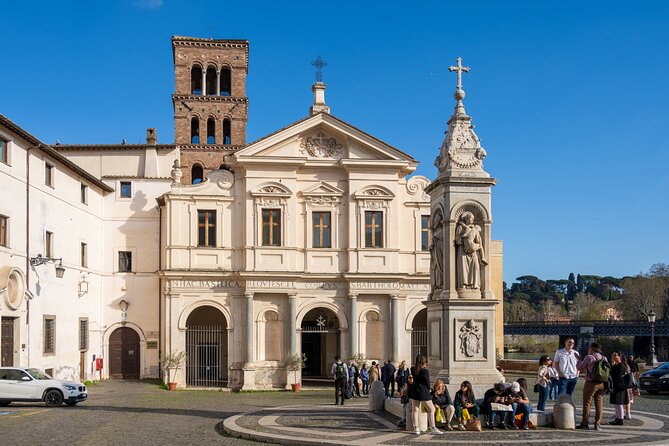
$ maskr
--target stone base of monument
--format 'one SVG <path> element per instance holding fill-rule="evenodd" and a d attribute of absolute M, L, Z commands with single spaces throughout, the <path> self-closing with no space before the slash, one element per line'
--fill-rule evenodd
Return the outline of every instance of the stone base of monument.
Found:
<path fill-rule="evenodd" d="M 482 399 L 486 391 L 493 387 L 495 383 L 502 381 L 502 375 L 493 368 L 487 374 L 485 370 L 472 371 L 465 374 L 449 374 L 447 370 L 440 370 L 435 379 L 441 379 L 447 386 L 450 395 L 455 395 L 456 392 L 460 390 L 461 383 L 468 380 L 472 385 L 475 397 L 478 399 Z"/>
<path fill-rule="evenodd" d="M 368 404 L 369 410 L 374 411 L 379 411 L 384 410 L 385 395 L 385 391 L 383 385 L 380 380 L 375 380 L 371 385 L 369 391 Z"/>

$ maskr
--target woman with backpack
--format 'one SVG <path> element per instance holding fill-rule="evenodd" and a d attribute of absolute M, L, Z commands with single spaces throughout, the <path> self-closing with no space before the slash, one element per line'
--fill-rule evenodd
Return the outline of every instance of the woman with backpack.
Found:
<path fill-rule="evenodd" d="M 628 365 L 623 361 L 619 352 L 613 352 L 611 356 L 611 361 L 612 365 L 610 374 L 612 382 L 612 386 L 610 398 L 610 403 L 615 406 L 615 419 L 608 424 L 620 426 L 624 424 L 623 420 L 625 416 L 626 406 L 629 401 L 628 388 L 631 388 L 632 381 L 630 371 Z"/>
<path fill-rule="evenodd" d="M 595 410 L 594 430 L 600 430 L 601 422 L 603 414 L 603 398 L 611 367 L 606 357 L 601 354 L 601 348 L 598 343 L 594 342 L 589 346 L 589 353 L 584 359 L 577 362 L 577 371 L 585 373 L 585 381 L 583 389 L 583 409 L 581 422 L 575 429 L 589 429 L 590 408 L 594 398 Z"/>

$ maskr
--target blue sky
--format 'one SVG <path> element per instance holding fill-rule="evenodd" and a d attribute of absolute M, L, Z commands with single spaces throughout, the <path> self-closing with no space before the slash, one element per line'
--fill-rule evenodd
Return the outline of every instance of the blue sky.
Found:
<path fill-rule="evenodd" d="M 173 142 L 171 95 L 174 89 L 170 36 L 174 35 L 250 39 L 248 142 L 305 116 L 312 100 L 313 60 L 320 54 L 328 63 L 323 75 L 328 87 L 326 98 L 333 114 L 407 152 L 422 162 L 417 173 L 435 178 L 434 161 L 454 105 L 455 75 L 447 71 L 459 55 L 473 71 L 464 75 L 465 106 L 488 153 L 484 168 L 499 180 L 493 191 L 493 238 L 505 240 L 504 275 L 506 282 L 526 273 L 546 278 L 566 278 L 569 273 L 622 276 L 639 273 L 657 262 L 669 262 L 669 198 L 669 153 L 666 132 L 669 119 L 669 2 L 497 1 L 272 2 L 177 0 L 124 0 L 104 2 L 6 2 L 0 10 L 3 18 L 0 47 L 5 68 L 0 71 L 0 111 L 47 143 L 108 143 L 144 141 L 146 127 L 157 127 L 159 142 Z"/>

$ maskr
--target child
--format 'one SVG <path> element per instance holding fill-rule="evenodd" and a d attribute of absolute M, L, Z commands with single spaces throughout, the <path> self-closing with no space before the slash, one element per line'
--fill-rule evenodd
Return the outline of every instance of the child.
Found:
<path fill-rule="evenodd" d="M 398 421 L 397 425 L 402 428 L 406 427 L 406 421 L 409 408 L 410 404 L 409 393 L 409 385 L 413 385 L 413 376 L 408 374 L 407 381 L 404 385 L 400 391 L 399 396 L 400 396 L 400 400 L 403 406 L 403 410 L 404 418 Z"/>

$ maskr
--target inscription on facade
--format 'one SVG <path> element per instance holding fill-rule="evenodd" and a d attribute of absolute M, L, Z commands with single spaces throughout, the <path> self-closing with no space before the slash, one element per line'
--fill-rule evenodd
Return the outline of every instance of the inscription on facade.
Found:
<path fill-rule="evenodd" d="M 172 288 L 194 288 L 198 289 L 217 288 L 245 288 L 268 289 L 294 289 L 298 288 L 312 290 L 336 290 L 346 285 L 346 282 L 323 281 L 311 282 L 297 282 L 290 280 L 247 280 L 247 282 L 231 280 L 175 280 L 168 282 Z M 418 291 L 429 291 L 430 287 L 429 283 L 411 283 L 389 282 L 365 281 L 353 281 L 349 283 L 349 289 L 368 290 L 395 290 Z"/>

